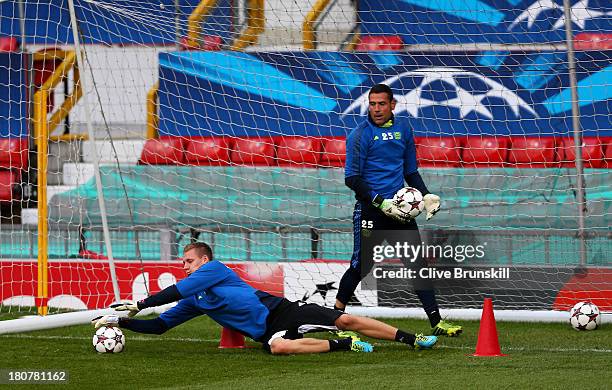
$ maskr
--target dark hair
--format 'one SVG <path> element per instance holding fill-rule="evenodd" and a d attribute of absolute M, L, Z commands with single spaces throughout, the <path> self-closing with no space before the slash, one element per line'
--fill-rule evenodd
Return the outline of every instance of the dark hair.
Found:
<path fill-rule="evenodd" d="M 196 248 L 196 252 L 199 257 L 206 255 L 211 261 L 213 257 L 212 249 L 208 244 L 201 242 L 195 242 L 189 244 L 184 247 L 183 252 L 184 253 Z"/>
<path fill-rule="evenodd" d="M 389 98 L 389 102 L 393 101 L 393 93 L 390 87 L 384 84 L 376 84 L 370 89 L 369 94 L 369 95 L 373 93 L 386 93 Z"/>

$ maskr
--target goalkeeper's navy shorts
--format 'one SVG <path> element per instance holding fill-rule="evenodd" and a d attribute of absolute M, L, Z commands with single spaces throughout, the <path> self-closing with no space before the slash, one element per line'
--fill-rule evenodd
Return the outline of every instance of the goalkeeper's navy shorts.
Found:
<path fill-rule="evenodd" d="M 267 321 L 267 328 L 266 332 L 259 341 L 263 343 L 263 348 L 269 352 L 272 341 L 278 338 L 293 340 L 302 338 L 305 333 L 319 332 L 330 330 L 337 330 L 335 322 L 344 312 L 337 310 L 326 308 L 316 304 L 301 302 L 294 302 L 284 299 L 269 315 Z"/>
<path fill-rule="evenodd" d="M 354 249 L 351 260 L 351 267 L 355 272 L 359 272 L 361 280 L 369 273 L 374 265 L 373 252 L 373 247 L 383 244 L 393 245 L 397 242 L 405 243 L 416 246 L 423 245 L 416 221 L 412 219 L 406 223 L 400 222 L 386 215 L 379 209 L 371 205 L 357 202 L 355 206 L 353 217 Z M 421 268 L 427 266 L 423 256 L 419 255 L 415 259 L 405 258 L 399 258 L 405 267 L 417 271 Z M 415 278 L 415 288 L 422 289 L 431 289 L 430 281 L 424 281 L 419 278 Z"/>

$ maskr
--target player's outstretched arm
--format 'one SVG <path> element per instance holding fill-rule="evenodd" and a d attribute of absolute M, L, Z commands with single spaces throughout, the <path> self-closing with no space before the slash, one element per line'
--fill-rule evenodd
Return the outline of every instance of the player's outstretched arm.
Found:
<path fill-rule="evenodd" d="M 138 333 L 157 334 L 161 334 L 167 331 L 169 328 L 161 318 L 157 318 L 149 320 L 140 320 L 120 317 L 116 315 L 106 315 L 94 318 L 91 322 L 95 329 L 97 329 L 103 326 L 110 327 L 119 327 L 131 330 Z"/>
<path fill-rule="evenodd" d="M 128 311 L 128 316 L 131 317 L 135 316 L 139 311 L 146 308 L 155 307 L 178 301 L 183 298 L 175 284 L 161 291 L 144 299 L 137 302 L 131 301 L 124 301 L 113 304 L 109 306 L 117 311 Z"/>

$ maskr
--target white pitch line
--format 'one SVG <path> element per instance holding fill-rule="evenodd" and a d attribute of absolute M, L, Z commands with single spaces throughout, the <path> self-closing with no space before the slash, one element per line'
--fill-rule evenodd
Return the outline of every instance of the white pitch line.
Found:
<path fill-rule="evenodd" d="M 585 349 L 579 348 L 536 348 L 514 347 L 502 347 L 502 351 L 539 352 L 573 352 L 612 353 L 612 349 L 603 349 L 589 348 Z M 146 341 L 163 341 L 186 342 L 201 343 L 218 342 L 219 339 L 186 338 L 154 337 L 136 336 L 130 335 L 129 340 Z M 53 335 L 24 335 L 10 334 L 8 335 L 0 335 L 0 339 L 4 338 L 27 339 L 71 340 L 91 340 L 91 337 L 84 337 Z M 476 348 L 471 346 L 461 346 L 439 345 L 435 349 L 448 349 L 471 350 Z M 383 344 L 381 343 L 373 343 L 375 346 L 390 345 L 390 343 Z"/>
<path fill-rule="evenodd" d="M 93 336 L 91 337 L 62 336 L 58 335 L 57 336 L 51 335 L 26 335 L 9 334 L 5 335 L 0 335 L 0 339 L 5 338 L 28 339 L 70 340 L 91 340 Z M 169 337 L 160 338 L 140 336 L 134 336 L 130 335 L 129 338 L 131 340 L 144 341 L 166 341 L 189 342 L 219 342 L 219 339 L 211 339 L 189 338 L 167 338 Z"/>
<path fill-rule="evenodd" d="M 507 351 L 535 352 L 583 352 L 606 353 L 612 353 L 612 349 L 600 349 L 590 348 L 586 349 L 566 348 L 536 348 L 514 347 L 502 347 L 502 352 Z M 475 350 L 475 347 L 467 346 L 451 346 L 441 345 L 434 348 L 447 349 L 456 349 Z"/>

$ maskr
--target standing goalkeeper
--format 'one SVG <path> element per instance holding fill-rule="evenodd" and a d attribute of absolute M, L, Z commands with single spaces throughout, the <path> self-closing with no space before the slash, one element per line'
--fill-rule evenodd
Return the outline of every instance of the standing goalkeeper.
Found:
<path fill-rule="evenodd" d="M 350 266 L 341 279 L 336 302 L 335 309 L 344 310 L 361 279 L 370 272 L 373 266 L 369 242 L 367 249 L 362 248 L 362 233 L 367 233 L 367 237 L 372 237 L 371 232 L 385 230 L 406 231 L 406 240 L 418 246 L 421 242 L 416 221 L 410 218 L 392 202 L 393 195 L 404 186 L 404 181 L 411 187 L 418 189 L 423 195 L 428 220 L 440 209 L 440 197 L 430 193 L 417 170 L 416 150 L 412 132 L 405 121 L 394 118 L 393 111 L 395 104 L 392 91 L 387 85 L 377 84 L 369 91 L 369 117 L 348 135 L 346 142 L 345 184 L 355 192 L 357 201 L 353 216 L 354 249 Z M 415 292 L 421 302 L 436 335 L 456 336 L 462 332 L 462 327 L 441 320 L 433 286 L 427 281 L 415 281 Z M 424 266 L 424 261 L 420 256 L 414 264 Z"/>

